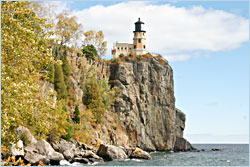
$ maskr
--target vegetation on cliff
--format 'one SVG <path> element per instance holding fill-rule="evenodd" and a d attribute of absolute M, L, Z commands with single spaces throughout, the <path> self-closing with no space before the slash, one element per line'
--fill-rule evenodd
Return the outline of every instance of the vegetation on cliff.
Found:
<path fill-rule="evenodd" d="M 75 54 L 84 56 L 82 52 L 83 46 L 77 46 L 77 40 L 82 36 L 86 36 L 84 43 L 87 46 L 92 44 L 98 55 L 103 56 L 106 52 L 106 43 L 102 31 L 95 32 L 91 30 L 87 33 L 83 33 L 81 24 L 77 23 L 76 18 L 70 16 L 68 12 L 64 12 L 58 15 L 56 25 L 53 19 L 43 17 L 45 9 L 37 3 L 33 3 L 21 1 L 3 1 L 1 9 L 2 38 L 1 45 L 1 59 L 2 63 L 1 68 L 1 121 L 1 140 L 3 145 L 8 149 L 12 142 L 16 142 L 19 138 L 16 134 L 17 127 L 24 126 L 30 129 L 37 139 L 44 138 L 50 141 L 57 140 L 62 137 L 69 141 L 71 137 L 78 140 L 87 141 L 88 127 L 93 123 L 101 123 L 105 111 L 110 110 L 110 106 L 113 102 L 118 90 L 110 89 L 107 78 L 103 77 L 99 77 L 100 71 L 94 68 L 91 78 L 85 78 L 82 82 L 82 89 L 87 90 L 84 95 L 84 100 L 81 105 L 81 109 L 77 107 L 79 102 L 74 99 L 74 90 L 70 86 L 72 68 L 67 56 Z M 67 110 L 72 107 L 76 107 L 75 114 Z M 90 71 L 80 74 L 86 76 Z M 91 57 L 92 61 L 95 57 Z M 48 86 L 52 83 L 52 87 Z"/>

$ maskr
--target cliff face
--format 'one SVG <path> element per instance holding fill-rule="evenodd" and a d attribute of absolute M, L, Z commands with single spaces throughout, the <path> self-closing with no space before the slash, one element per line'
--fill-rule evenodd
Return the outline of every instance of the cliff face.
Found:
<path fill-rule="evenodd" d="M 122 95 L 120 99 L 115 102 L 114 108 L 114 112 L 120 112 L 121 118 L 127 131 L 127 133 L 131 143 L 135 144 L 143 149 L 152 151 L 155 150 L 172 150 L 174 147 L 177 134 L 181 136 L 184 129 L 184 126 L 179 114 L 176 114 L 174 91 L 173 73 L 172 69 L 165 60 L 159 57 L 143 57 L 139 59 L 133 59 L 125 58 L 124 61 L 119 64 L 111 65 L 110 76 L 110 80 L 113 86 L 120 87 Z"/>
<path fill-rule="evenodd" d="M 162 150 L 188 150 L 192 148 L 183 137 L 183 133 L 185 126 L 185 114 L 178 110 L 175 106 L 173 71 L 168 62 L 159 56 L 158 57 L 146 56 L 139 56 L 137 57 L 124 57 L 117 63 L 108 64 L 106 63 L 101 63 L 91 64 L 99 68 L 106 77 L 109 77 L 109 81 L 112 87 L 115 86 L 121 89 L 121 96 L 117 99 L 112 107 L 112 112 L 105 114 L 104 123 L 98 128 L 93 129 L 93 135 L 92 144 L 99 143 L 128 146 L 137 146 L 147 151 Z M 75 71 L 72 73 L 71 82 L 72 87 L 76 90 L 76 97 L 81 103 L 82 93 L 79 87 L 80 77 L 81 70 L 79 68 L 82 62 L 85 62 L 84 66 L 88 68 L 89 64 L 82 60 L 82 58 L 74 58 L 70 60 L 71 64 L 75 65 Z M 119 120 L 120 124 L 115 123 L 115 120 Z"/>

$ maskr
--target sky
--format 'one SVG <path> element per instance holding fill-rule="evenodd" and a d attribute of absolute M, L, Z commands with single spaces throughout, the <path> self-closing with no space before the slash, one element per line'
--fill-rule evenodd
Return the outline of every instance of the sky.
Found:
<path fill-rule="evenodd" d="M 108 43 L 108 50 L 105 59 L 110 59 L 113 42 L 121 42 L 132 43 L 134 24 L 140 17 L 145 24 L 144 29 L 146 32 L 147 48 L 149 52 L 161 54 L 164 58 L 168 60 L 174 72 L 174 80 L 176 103 L 176 107 L 182 110 L 186 115 L 187 120 L 184 135 L 191 143 L 249 143 L 249 1 L 243 1 L 140 1 L 78 1 L 62 2 L 58 1 L 54 2 L 58 8 L 57 12 L 66 9 L 71 10 L 73 15 L 77 16 L 79 22 L 83 24 L 84 32 L 92 29 L 96 31 L 102 30 Z"/>

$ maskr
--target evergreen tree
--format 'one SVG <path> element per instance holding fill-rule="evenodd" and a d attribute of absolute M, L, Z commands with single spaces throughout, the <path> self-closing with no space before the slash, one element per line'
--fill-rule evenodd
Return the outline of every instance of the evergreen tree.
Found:
<path fill-rule="evenodd" d="M 63 136 L 61 137 L 67 141 L 71 141 L 69 140 L 71 139 L 73 135 L 73 131 L 72 122 L 70 116 L 67 117 L 67 122 L 70 124 L 67 130 L 67 132 L 66 136 Z M 67 114 L 68 114 L 68 110 L 66 106 L 65 105 L 64 109 Z"/>
<path fill-rule="evenodd" d="M 80 124 L 80 114 L 79 107 L 80 106 L 76 105 L 74 115 L 74 119 L 75 123 Z"/>
<path fill-rule="evenodd" d="M 52 83 L 54 83 L 55 73 L 55 67 L 53 63 L 52 62 L 49 66 L 48 71 L 48 81 Z"/>
<path fill-rule="evenodd" d="M 69 81 L 70 71 L 70 67 L 69 63 L 67 59 L 67 52 L 65 47 L 65 49 L 61 59 L 62 61 L 62 67 L 64 75 L 64 81 L 67 88 L 67 92 L 69 89 Z"/>
<path fill-rule="evenodd" d="M 61 61 L 57 61 L 57 63 L 55 65 L 55 78 L 54 82 L 55 90 L 57 91 L 57 95 L 58 99 L 65 99 L 67 97 L 67 93 L 66 86 L 64 80 L 63 72 L 62 68 Z"/>
<path fill-rule="evenodd" d="M 84 46 L 84 48 L 82 50 L 83 54 L 85 55 L 87 59 L 91 59 L 94 60 L 97 56 L 98 58 L 98 54 L 96 48 L 92 45 L 86 45 L 88 46 Z"/>
<path fill-rule="evenodd" d="M 104 106 L 99 85 L 98 85 L 96 76 L 94 76 L 88 80 L 85 84 L 85 88 L 84 93 L 83 102 L 87 107 L 89 109 L 93 112 L 96 123 L 101 123 L 102 121 L 105 110 L 105 106 Z"/>

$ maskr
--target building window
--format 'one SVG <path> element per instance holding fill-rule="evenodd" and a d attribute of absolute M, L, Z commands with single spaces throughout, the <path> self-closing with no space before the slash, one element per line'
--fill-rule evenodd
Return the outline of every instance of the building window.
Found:
<path fill-rule="evenodd" d="M 134 45 L 134 49 L 136 49 L 136 45 Z"/>
<path fill-rule="evenodd" d="M 123 47 L 121 47 L 121 50 L 123 50 Z"/>
<path fill-rule="evenodd" d="M 125 51 L 127 49 L 125 46 Z"/>
<path fill-rule="evenodd" d="M 141 43 L 141 39 L 138 39 L 138 42 Z"/>
<path fill-rule="evenodd" d="M 128 49 L 131 50 L 131 48 Z"/>
<path fill-rule="evenodd" d="M 145 44 L 144 46 L 143 44 L 144 50 L 146 48 Z"/>
<path fill-rule="evenodd" d="M 119 46 L 117 49 L 119 50 Z"/>

